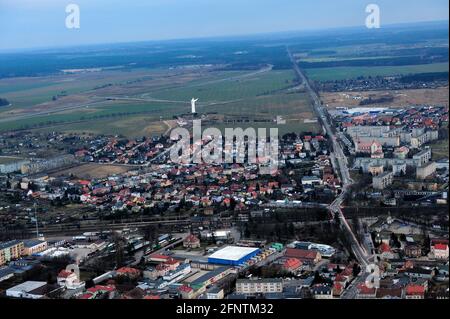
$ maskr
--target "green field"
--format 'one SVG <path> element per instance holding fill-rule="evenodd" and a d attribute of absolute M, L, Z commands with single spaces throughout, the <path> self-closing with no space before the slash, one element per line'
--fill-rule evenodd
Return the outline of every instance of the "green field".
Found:
<path fill-rule="evenodd" d="M 433 160 L 449 159 L 449 140 L 447 139 L 445 140 L 441 140 L 434 143 L 430 145 L 430 146 L 432 150 L 432 154 Z"/>
<path fill-rule="evenodd" d="M 321 68 L 309 69 L 305 70 L 309 78 L 313 80 L 322 81 L 352 79 L 362 76 L 384 76 L 401 75 L 425 73 L 440 72 L 448 72 L 449 68 L 449 63 L 437 63 L 433 64 L 400 66 L 365 67 L 343 67 Z"/>
<path fill-rule="evenodd" d="M 169 117 L 174 109 L 173 105 L 169 105 L 162 103 L 152 102 L 154 103 L 111 103 L 100 104 L 95 107 L 81 109 L 69 112 L 64 112 L 56 114 L 47 115 L 32 117 L 24 119 L 0 123 L 0 131 L 20 129 L 28 129 L 43 126 L 60 125 L 58 124 L 83 121 L 92 122 L 90 125 L 96 125 L 95 123 L 101 119 L 108 119 L 110 120 L 132 116 L 139 114 L 153 114 L 155 118 L 157 116 L 164 116 Z"/>
<path fill-rule="evenodd" d="M 175 116 L 190 112 L 190 98 L 195 97 L 200 99 L 198 103 L 198 113 L 214 113 L 232 116 L 240 116 L 258 119 L 275 119 L 279 114 L 289 119 L 289 124 L 283 125 L 285 129 L 292 127 L 294 131 L 302 130 L 315 131 L 321 129 L 315 124 L 303 124 L 304 119 L 313 118 L 309 96 L 292 89 L 296 84 L 295 73 L 290 70 L 275 71 L 266 68 L 260 71 L 228 71 L 168 74 L 155 76 L 147 81 L 132 81 L 141 78 L 144 74 L 137 72 L 113 72 L 112 78 L 118 84 L 94 91 L 96 98 L 112 96 L 122 97 L 126 93 L 128 98 L 146 99 L 149 101 L 133 101 L 129 100 L 100 102 L 95 104 L 43 115 L 30 115 L 26 113 L 27 118 L 18 119 L 0 123 L 0 131 L 23 129 L 54 130 L 69 132 L 82 132 L 104 134 L 121 134 L 127 136 L 142 136 L 143 134 L 162 133 L 169 127 L 161 121 L 170 120 Z M 27 81 L 22 83 L 19 79 L 8 79 L 15 84 L 5 96 L 16 103 L 38 103 L 51 98 L 55 91 L 65 90 L 72 97 L 91 101 L 93 87 L 109 82 L 100 74 L 93 75 L 79 75 L 87 81 L 73 80 L 72 74 L 64 85 L 57 84 L 49 78 L 40 79 L 33 85 Z M 55 104 L 55 108 L 64 106 L 63 99 Z M 0 82 L 0 89 L 6 90 L 5 83 Z M 3 114 L 7 114 L 11 108 L 7 108 Z M 76 102 L 77 106 L 86 102 Z M 58 83 L 64 82 L 58 77 Z M 162 101 L 150 101 L 155 98 Z M 15 110 L 21 109 L 15 104 Z"/>
<path fill-rule="evenodd" d="M 156 98 L 171 100 L 183 100 L 188 101 L 194 96 L 200 99 L 200 102 L 227 101 L 272 94 L 294 85 L 294 81 L 295 75 L 293 71 L 289 70 L 285 71 L 272 71 L 247 77 L 242 77 L 225 81 L 213 82 L 205 81 L 205 83 L 197 83 L 193 85 L 188 85 L 177 88 L 172 88 L 150 92 L 146 95 Z"/>

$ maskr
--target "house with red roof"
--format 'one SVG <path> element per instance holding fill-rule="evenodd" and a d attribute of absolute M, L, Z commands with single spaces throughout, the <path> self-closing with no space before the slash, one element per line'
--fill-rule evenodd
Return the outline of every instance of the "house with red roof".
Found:
<path fill-rule="evenodd" d="M 362 283 L 357 286 L 357 299 L 375 299 L 376 297 L 377 289 L 373 287 L 366 287 L 368 286 L 364 283 Z"/>
<path fill-rule="evenodd" d="M 448 260 L 449 256 L 449 247 L 448 243 L 444 243 L 436 242 L 437 243 L 432 243 L 431 248 L 431 255 L 436 259 L 444 260 Z"/>
<path fill-rule="evenodd" d="M 372 154 L 370 155 L 378 154 L 382 154 L 383 152 L 382 146 L 380 142 L 374 141 L 366 143 L 367 142 L 362 142 L 358 140 L 356 144 L 355 151 L 359 153 Z"/>
<path fill-rule="evenodd" d="M 126 277 L 131 279 L 135 279 L 139 278 L 141 274 L 140 270 L 134 268 L 128 267 L 123 267 L 116 270 L 116 275 L 119 276 Z"/>
<path fill-rule="evenodd" d="M 183 241 L 183 247 L 188 248 L 199 248 L 200 246 L 200 239 L 196 236 L 192 234 L 189 234 Z"/>
<path fill-rule="evenodd" d="M 186 285 L 185 285 L 178 287 L 178 291 L 180 292 L 182 299 L 192 299 L 194 296 L 194 289 Z"/>
<path fill-rule="evenodd" d="M 283 269 L 287 270 L 285 271 L 293 272 L 297 271 L 302 265 L 303 264 L 301 260 L 297 258 L 289 258 L 285 260 L 283 264 Z"/>
<path fill-rule="evenodd" d="M 387 244 L 383 242 L 381 244 L 378 249 L 380 254 L 380 258 L 384 259 L 382 260 L 394 259 L 395 257 L 394 253 L 392 252 L 391 247 Z"/>
<path fill-rule="evenodd" d="M 308 250 L 292 248 L 287 248 L 285 253 L 285 257 L 298 259 L 304 263 L 306 262 L 310 263 L 315 264 L 321 261 L 321 255 L 318 251 L 314 250 Z"/>
<path fill-rule="evenodd" d="M 158 254 L 154 253 L 156 254 L 152 254 L 146 257 L 146 261 L 149 262 L 164 262 L 171 258 L 170 257 L 165 255 Z"/>
<path fill-rule="evenodd" d="M 405 298 L 408 299 L 424 299 L 425 297 L 425 287 L 421 285 L 412 284 L 408 284 L 406 287 L 405 292 Z"/>
<path fill-rule="evenodd" d="M 340 297 L 342 294 L 345 288 L 343 284 L 335 281 L 332 288 L 333 296 L 336 297 Z"/>
<path fill-rule="evenodd" d="M 85 283 L 80 281 L 78 275 L 74 272 L 68 270 L 62 269 L 59 273 L 57 277 L 57 284 L 62 287 L 64 287 L 68 289 L 76 289 L 84 287 Z"/>

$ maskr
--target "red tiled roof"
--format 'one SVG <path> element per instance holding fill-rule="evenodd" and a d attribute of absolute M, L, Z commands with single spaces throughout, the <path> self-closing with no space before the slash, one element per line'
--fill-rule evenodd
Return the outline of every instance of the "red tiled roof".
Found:
<path fill-rule="evenodd" d="M 343 290 L 344 287 L 343 286 L 340 282 L 334 282 L 333 288 L 337 291 L 339 292 Z"/>
<path fill-rule="evenodd" d="M 285 255 L 285 256 L 295 258 L 297 258 L 301 260 L 304 259 L 310 259 L 312 260 L 318 257 L 319 252 L 312 250 L 307 250 L 291 248 L 287 248 Z"/>
<path fill-rule="evenodd" d="M 170 257 L 165 255 L 157 254 L 152 254 L 148 257 L 158 259 L 168 260 Z"/>
<path fill-rule="evenodd" d="M 420 285 L 415 285 L 411 284 L 406 286 L 406 294 L 409 295 L 423 295 L 425 292 L 425 287 Z"/>
<path fill-rule="evenodd" d="M 439 244 L 435 244 L 434 247 L 437 250 L 446 250 L 448 249 L 448 245 L 444 244 L 437 243 Z"/>
<path fill-rule="evenodd" d="M 374 288 L 370 288 L 365 285 L 365 283 L 360 283 L 357 288 L 360 294 L 372 295 L 376 293 L 376 289 Z"/>
<path fill-rule="evenodd" d="M 146 297 L 145 295 L 143 299 L 151 300 L 149 299 L 154 300 L 161 299 L 160 296 L 156 295 L 147 295 Z"/>
<path fill-rule="evenodd" d="M 88 289 L 87 290 L 87 294 L 94 294 L 98 292 L 110 292 L 115 291 L 116 288 L 113 286 L 109 286 L 97 285 Z"/>
<path fill-rule="evenodd" d="M 169 259 L 164 262 L 164 263 L 168 265 L 172 265 L 180 263 L 179 262 L 179 261 L 172 258 Z"/>
<path fill-rule="evenodd" d="M 302 263 L 299 259 L 295 258 L 290 258 L 286 260 L 283 265 L 285 268 L 292 269 L 290 268 L 294 269 L 299 268 L 302 264 Z"/>
<path fill-rule="evenodd" d="M 431 245 L 433 246 L 437 244 L 444 244 L 448 245 L 449 244 L 449 240 L 447 239 L 435 239 L 437 238 L 431 240 Z"/>
<path fill-rule="evenodd" d="M 191 234 L 187 236 L 184 241 L 188 243 L 192 243 L 199 242 L 199 240 L 195 235 Z"/>
<path fill-rule="evenodd" d="M 61 270 L 58 275 L 59 278 L 65 278 L 69 277 L 72 273 L 72 272 L 65 270 Z"/>
<path fill-rule="evenodd" d="M 381 252 L 390 252 L 391 250 L 390 246 L 388 244 L 384 243 L 382 243 L 379 248 Z"/>
<path fill-rule="evenodd" d="M 194 290 L 190 287 L 186 285 L 184 285 L 178 288 L 180 290 L 178 291 L 185 292 L 190 292 Z"/>
<path fill-rule="evenodd" d="M 117 274 L 122 275 L 128 274 L 135 275 L 139 275 L 140 273 L 141 272 L 137 269 L 132 268 L 128 267 L 122 267 L 116 271 Z"/>

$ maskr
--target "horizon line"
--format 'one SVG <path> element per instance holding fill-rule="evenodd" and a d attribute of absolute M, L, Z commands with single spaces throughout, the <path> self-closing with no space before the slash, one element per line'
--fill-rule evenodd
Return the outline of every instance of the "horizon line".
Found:
<path fill-rule="evenodd" d="M 268 31 L 244 34 L 233 34 L 208 36 L 155 39 L 132 40 L 128 41 L 84 43 L 65 45 L 29 47 L 24 47 L 0 49 L 0 54 L 33 52 L 51 50 L 77 48 L 96 46 L 121 45 L 139 43 L 158 43 L 171 42 L 219 40 L 230 40 L 238 38 L 248 38 L 269 35 L 279 35 L 293 33 L 301 34 L 303 33 L 326 32 L 342 30 L 357 29 L 363 30 L 366 29 L 363 25 L 352 25 L 350 26 L 320 28 L 314 28 L 301 30 L 297 29 L 295 30 L 273 31 L 272 32 Z M 378 29 L 372 29 L 369 31 L 382 31 L 383 29 L 402 26 L 426 24 L 439 23 L 450 23 L 449 19 L 445 20 L 426 20 L 411 22 L 403 22 L 387 24 Z"/>

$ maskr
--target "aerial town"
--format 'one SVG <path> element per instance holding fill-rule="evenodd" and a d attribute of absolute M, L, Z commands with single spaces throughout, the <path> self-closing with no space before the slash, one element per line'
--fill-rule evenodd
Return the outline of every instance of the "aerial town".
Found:
<path fill-rule="evenodd" d="M 286 134 L 280 140 L 279 167 L 275 175 L 258 175 L 258 165 L 237 163 L 217 165 L 171 163 L 168 152 L 176 141 L 164 136 L 131 140 L 113 136 L 72 136 L 58 133 L 40 134 L 23 132 L 2 134 L 1 197 L 0 217 L 3 229 L 0 256 L 0 285 L 3 296 L 19 298 L 112 299 L 264 299 L 401 298 L 405 299 L 444 298 L 448 292 L 448 215 L 426 215 L 427 206 L 447 207 L 448 159 L 433 160 L 430 144 L 440 139 L 441 129 L 448 124 L 448 108 L 424 106 L 405 110 L 359 108 L 353 109 L 339 108 L 326 115 L 332 122 L 349 164 L 352 178 L 358 186 L 346 195 L 344 205 L 349 205 L 352 233 L 356 238 L 358 249 L 353 250 L 354 240 L 340 231 L 344 220 L 327 208 L 343 193 L 342 177 L 336 169 L 336 157 L 331 155 L 330 134 Z M 377 265 L 380 275 L 376 285 L 368 287 L 366 268 L 369 263 Z M 366 212 L 375 207 L 389 211 L 386 216 L 374 217 Z M 405 210 L 423 210 L 412 219 Z"/>
<path fill-rule="evenodd" d="M 436 0 L 385 1 L 369 4 L 362 0 L 344 1 L 253 0 L 91 1 L 0 1 L 0 256 L 0 299 L 4 310 L 27 309 L 46 315 L 50 312 L 63 316 L 80 304 L 90 314 L 87 304 L 131 310 L 123 303 L 144 304 L 146 313 L 159 310 L 182 317 L 238 317 L 242 315 L 281 318 L 308 310 L 323 316 L 351 313 L 362 317 L 373 310 L 388 313 L 387 305 L 403 310 L 421 306 L 429 312 L 449 298 L 449 54 L 448 1 Z M 360 312 L 354 311 L 353 304 L 376 303 Z M 321 307 L 320 302 L 344 308 L 335 311 L 331 307 Z M 44 304 L 44 312 L 35 310 L 36 304 Z M 63 307 L 62 313 L 53 309 L 55 304 Z"/>

